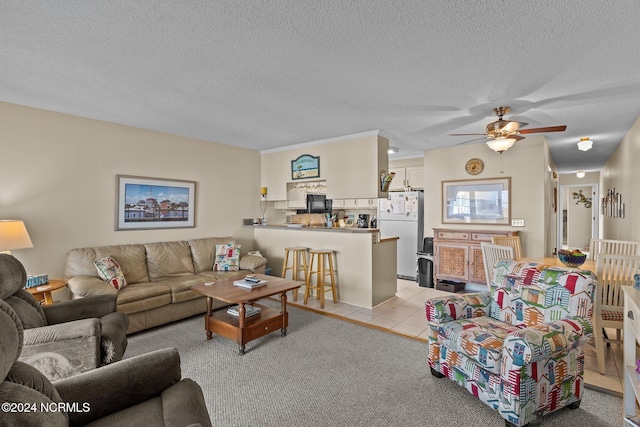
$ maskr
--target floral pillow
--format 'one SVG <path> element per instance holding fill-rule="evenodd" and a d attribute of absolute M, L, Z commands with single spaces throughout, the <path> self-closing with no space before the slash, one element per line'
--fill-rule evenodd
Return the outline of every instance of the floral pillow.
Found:
<path fill-rule="evenodd" d="M 108 256 L 94 262 L 99 275 L 101 279 L 109 283 L 118 291 L 127 285 L 125 278 L 120 266 L 114 258 L 110 256 Z"/>
<path fill-rule="evenodd" d="M 239 267 L 240 253 L 241 245 L 235 245 L 230 243 L 228 244 L 215 244 L 215 259 L 213 267 L 213 271 L 238 271 Z"/>

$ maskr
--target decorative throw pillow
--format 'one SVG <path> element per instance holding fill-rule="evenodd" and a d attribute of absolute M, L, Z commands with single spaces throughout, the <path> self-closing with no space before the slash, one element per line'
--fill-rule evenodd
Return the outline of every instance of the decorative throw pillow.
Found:
<path fill-rule="evenodd" d="M 213 271 L 238 271 L 239 267 L 240 253 L 241 245 L 235 245 L 230 243 L 228 244 L 215 244 L 215 259 L 213 267 Z"/>
<path fill-rule="evenodd" d="M 120 266 L 115 259 L 110 256 L 108 256 L 94 262 L 100 278 L 109 283 L 117 290 L 121 289 L 127 285 L 125 278 Z"/>

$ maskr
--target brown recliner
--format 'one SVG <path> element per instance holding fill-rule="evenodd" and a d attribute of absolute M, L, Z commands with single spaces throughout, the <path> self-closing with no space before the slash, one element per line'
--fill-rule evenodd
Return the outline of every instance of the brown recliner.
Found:
<path fill-rule="evenodd" d="M 3 405 L 0 421 L 1 426 L 141 426 L 212 426 L 202 392 L 198 384 L 189 379 L 181 379 L 180 358 L 176 349 L 164 349 L 127 359 L 52 383 L 37 369 L 18 360 L 23 346 L 23 328 L 20 320 L 13 309 L 5 302 L 0 300 L 0 388 L 0 401 Z"/>
<path fill-rule="evenodd" d="M 128 317 L 124 314 L 116 312 L 116 298 L 111 295 L 104 295 L 63 302 L 42 306 L 24 288 L 27 277 L 24 267 L 14 256 L 0 253 L 0 298 L 14 309 L 24 328 L 24 344 L 20 360 L 39 369 L 52 381 L 64 378 L 108 364 L 122 359 L 127 346 Z"/>

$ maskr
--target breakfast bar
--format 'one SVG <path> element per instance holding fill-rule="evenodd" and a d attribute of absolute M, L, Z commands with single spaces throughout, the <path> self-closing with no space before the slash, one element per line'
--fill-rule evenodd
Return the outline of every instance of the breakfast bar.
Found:
<path fill-rule="evenodd" d="M 371 308 L 395 296 L 397 289 L 397 237 L 380 239 L 378 229 L 345 227 L 305 226 L 289 224 L 254 226 L 254 239 L 259 250 L 269 260 L 268 264 L 275 273 L 281 271 L 285 247 L 302 246 L 312 249 L 329 249 L 335 252 L 335 266 L 339 301 L 360 307 Z"/>

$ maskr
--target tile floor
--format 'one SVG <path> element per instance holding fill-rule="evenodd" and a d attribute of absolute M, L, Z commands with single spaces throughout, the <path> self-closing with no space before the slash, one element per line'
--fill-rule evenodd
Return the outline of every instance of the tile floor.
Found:
<path fill-rule="evenodd" d="M 306 307 L 303 303 L 303 294 L 299 291 L 297 303 L 293 301 L 291 297 L 287 298 L 290 304 L 298 307 L 311 309 L 328 315 L 363 324 L 379 329 L 389 331 L 427 342 L 427 328 L 424 307 L 425 300 L 433 297 L 451 294 L 431 288 L 422 288 L 412 281 L 398 279 L 398 290 L 395 297 L 371 309 L 359 307 L 343 303 L 332 303 L 331 294 L 327 292 L 327 298 L 324 309 L 320 309 L 320 302 L 311 296 Z M 623 365 L 623 349 L 621 344 L 613 344 L 606 351 L 606 373 L 602 376 L 597 370 L 597 362 L 594 344 L 589 343 L 585 351 L 585 373 L 584 378 L 586 386 L 622 397 L 623 385 L 622 379 Z M 615 334 L 613 330 L 609 333 Z"/>

